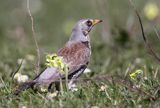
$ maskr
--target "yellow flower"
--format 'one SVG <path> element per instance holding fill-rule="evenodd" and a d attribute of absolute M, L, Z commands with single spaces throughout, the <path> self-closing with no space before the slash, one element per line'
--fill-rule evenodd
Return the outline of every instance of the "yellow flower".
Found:
<path fill-rule="evenodd" d="M 140 78 L 143 73 L 143 71 L 141 70 L 136 70 L 136 71 L 132 73 L 129 75 L 132 80 L 136 80 L 136 79 Z"/>
<path fill-rule="evenodd" d="M 150 20 L 154 20 L 158 15 L 159 11 L 157 4 L 153 3 L 154 2 L 149 2 L 149 4 L 148 2 L 144 8 L 144 13 L 146 17 Z"/>
<path fill-rule="evenodd" d="M 64 63 L 63 58 L 64 57 L 59 56 L 56 54 L 47 54 L 46 57 L 46 63 L 45 63 L 47 67 L 54 67 L 59 68 L 60 72 L 60 73 L 64 74 L 68 69 L 68 67 L 66 63 Z"/>

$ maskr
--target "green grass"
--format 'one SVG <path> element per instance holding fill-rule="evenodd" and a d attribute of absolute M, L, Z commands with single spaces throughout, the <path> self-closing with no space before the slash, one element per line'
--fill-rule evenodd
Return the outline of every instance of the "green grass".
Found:
<path fill-rule="evenodd" d="M 58 0 L 35 0 L 36 2 L 33 7 L 37 8 L 38 4 L 40 6 L 40 10 L 33 14 L 36 36 L 40 48 L 41 58 L 41 71 L 45 66 L 45 53 L 55 53 L 58 48 L 62 47 L 69 38 L 73 23 L 82 18 L 98 18 L 103 19 L 105 23 L 100 24 L 91 32 L 92 56 L 89 68 L 93 71 L 90 73 L 82 75 L 77 82 L 78 86 L 78 91 L 73 92 L 65 90 L 65 84 L 63 84 L 63 91 L 53 98 L 49 98 L 47 92 L 43 93 L 39 91 L 34 91 L 30 89 L 23 92 L 18 96 L 11 95 L 18 84 L 16 81 L 12 79 L 12 75 L 18 68 L 20 64 L 17 63 L 18 59 L 23 59 L 24 61 L 19 71 L 21 73 L 29 76 L 30 80 L 34 78 L 36 74 L 35 71 L 36 53 L 35 46 L 32 35 L 31 26 L 31 22 L 26 9 L 25 2 L 21 0 L 12 0 L 14 1 L 7 0 L 1 1 L 0 6 L 0 82 L 0 108 L 62 108 L 104 108 L 108 107 L 117 108 L 121 108 L 125 107 L 130 108 L 134 107 L 137 108 L 160 108 L 160 64 L 148 54 L 141 36 L 141 32 L 137 18 L 128 0 L 103 0 L 99 1 L 89 0 L 83 0 L 79 1 L 71 0 L 62 1 Z M 156 53 L 160 52 L 159 47 L 159 41 L 155 35 L 152 25 L 156 25 L 158 30 L 160 29 L 159 20 L 148 21 L 143 12 L 146 0 L 133 0 L 142 17 L 145 32 L 151 44 L 156 49 Z M 140 69 L 144 73 L 140 75 L 138 79 L 134 80 L 130 78 L 130 74 Z M 107 41 L 107 34 L 110 30 L 111 37 L 111 41 Z M 153 0 L 158 4 L 159 0 Z M 101 29 L 106 28 L 106 32 Z M 106 33 L 106 37 L 105 37 L 104 33 Z M 54 91 L 54 85 L 53 87 L 53 93 Z"/>
<path fill-rule="evenodd" d="M 119 47 L 115 52 L 110 48 L 103 44 L 98 46 L 93 45 L 93 54 L 91 62 L 89 66 L 92 72 L 87 74 L 83 74 L 80 78 L 81 80 L 77 81 L 78 87 L 78 91 L 73 92 L 63 89 L 63 93 L 59 93 L 58 96 L 52 98 L 48 98 L 47 93 L 38 92 L 34 92 L 34 91 L 30 89 L 22 93 L 18 96 L 14 96 L 11 92 L 13 92 L 16 86 L 16 82 L 12 80 L 10 74 L 16 70 L 16 62 L 15 64 L 16 57 L 11 59 L 11 57 L 4 57 L 0 63 L 1 74 L 0 89 L 0 107 L 7 108 L 11 108 L 9 107 L 15 108 L 25 106 L 28 108 L 34 108 L 41 107 L 46 108 L 53 107 L 60 108 L 58 107 L 73 108 L 93 108 L 100 107 L 98 108 L 111 107 L 142 107 L 160 107 L 160 87 L 159 82 L 160 78 L 159 71 L 159 66 L 154 60 L 150 58 L 143 46 L 139 47 L 139 45 L 133 45 L 126 48 Z M 24 68 L 19 70 L 21 73 L 29 75 L 30 79 L 31 79 L 35 76 L 33 63 L 32 59 L 31 62 L 26 56 L 24 59 L 25 61 Z M 140 79 L 132 80 L 129 75 L 129 74 L 134 72 L 139 69 L 143 70 L 143 74 L 141 75 Z M 102 86 L 106 86 L 104 90 L 100 90 Z M 19 51 L 17 55 L 21 54 Z M 99 49 L 100 46 L 103 49 Z M 63 86 L 65 89 L 65 84 Z"/>

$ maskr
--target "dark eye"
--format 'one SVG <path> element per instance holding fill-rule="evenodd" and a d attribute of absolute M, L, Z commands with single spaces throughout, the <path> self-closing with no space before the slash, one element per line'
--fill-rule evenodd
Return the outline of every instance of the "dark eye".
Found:
<path fill-rule="evenodd" d="M 86 23 L 88 27 L 92 26 L 92 23 L 89 19 Z"/>

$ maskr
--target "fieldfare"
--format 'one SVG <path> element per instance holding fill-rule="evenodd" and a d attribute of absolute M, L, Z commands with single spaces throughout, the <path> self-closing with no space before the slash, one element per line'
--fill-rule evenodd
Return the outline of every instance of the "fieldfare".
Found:
<path fill-rule="evenodd" d="M 68 65 L 68 80 L 69 78 L 68 87 L 70 89 L 75 86 L 73 86 L 76 80 L 83 72 L 87 67 L 88 64 L 90 60 L 91 52 L 90 40 L 89 33 L 95 24 L 102 22 L 102 20 L 94 19 L 96 20 L 90 19 L 82 19 L 76 23 L 72 31 L 71 36 L 69 40 L 65 45 L 64 47 L 58 50 L 57 55 L 63 58 L 63 62 Z M 46 69 L 37 76 L 31 81 L 25 83 L 19 86 L 16 90 L 14 94 L 18 94 L 22 91 L 34 86 L 34 85 L 51 85 L 49 86 L 50 88 L 52 83 L 53 83 L 57 81 L 61 78 L 65 78 L 65 73 L 58 72 L 60 71 L 59 68 L 55 67 L 47 67 Z"/>

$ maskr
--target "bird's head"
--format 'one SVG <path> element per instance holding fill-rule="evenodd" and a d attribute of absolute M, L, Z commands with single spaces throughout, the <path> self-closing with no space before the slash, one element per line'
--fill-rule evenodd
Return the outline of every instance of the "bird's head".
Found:
<path fill-rule="evenodd" d="M 71 37 L 70 40 L 79 41 L 84 41 L 82 42 L 89 41 L 89 35 L 88 35 L 90 31 L 91 31 L 94 26 L 95 25 L 101 22 L 102 22 L 102 20 L 94 19 L 81 19 L 83 20 L 79 20 L 74 27 L 72 31 Z"/>

